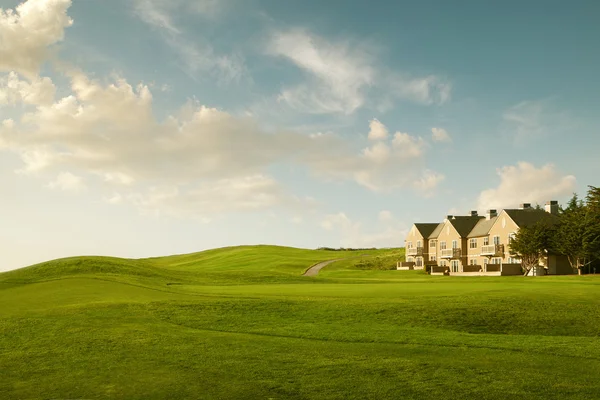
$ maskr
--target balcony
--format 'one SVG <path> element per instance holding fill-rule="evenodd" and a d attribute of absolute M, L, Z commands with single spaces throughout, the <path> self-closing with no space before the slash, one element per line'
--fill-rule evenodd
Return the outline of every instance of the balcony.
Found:
<path fill-rule="evenodd" d="M 422 256 L 423 254 L 423 247 L 415 247 L 407 249 L 407 253 L 405 253 L 409 256 Z"/>
<path fill-rule="evenodd" d="M 494 245 L 490 245 L 482 246 L 481 251 L 481 255 L 488 256 L 498 256 L 502 257 L 504 254 L 504 245 L 500 244 L 492 244 Z"/>
<path fill-rule="evenodd" d="M 462 252 L 461 248 L 454 248 L 452 249 L 445 249 L 441 250 L 441 253 L 440 258 L 450 259 L 454 259 L 459 258 L 462 256 Z"/>

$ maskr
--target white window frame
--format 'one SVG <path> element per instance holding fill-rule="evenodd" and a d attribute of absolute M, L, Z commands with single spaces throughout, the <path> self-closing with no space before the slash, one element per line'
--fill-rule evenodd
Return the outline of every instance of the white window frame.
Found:
<path fill-rule="evenodd" d="M 469 248 L 472 249 L 476 249 L 477 247 L 477 238 L 472 238 L 471 240 L 470 238 L 469 244 Z"/>
<path fill-rule="evenodd" d="M 457 249 L 458 247 L 458 242 L 457 240 L 453 240 L 452 243 L 452 249 Z"/>
<path fill-rule="evenodd" d="M 446 241 L 441 241 L 440 244 L 440 250 L 445 250 L 446 248 Z"/>
<path fill-rule="evenodd" d="M 495 235 L 493 238 L 493 244 L 495 245 L 499 245 L 500 243 L 500 237 L 499 235 Z"/>
<path fill-rule="evenodd" d="M 460 265 L 458 260 L 452 260 L 451 263 L 451 268 L 452 272 L 460 272 L 459 269 L 460 269 Z"/>
<path fill-rule="evenodd" d="M 435 248 L 437 244 L 436 241 L 437 240 L 430 240 L 429 247 L 431 248 Z"/>
<path fill-rule="evenodd" d="M 489 237 L 484 237 L 483 240 L 483 246 L 488 246 L 489 244 Z"/>

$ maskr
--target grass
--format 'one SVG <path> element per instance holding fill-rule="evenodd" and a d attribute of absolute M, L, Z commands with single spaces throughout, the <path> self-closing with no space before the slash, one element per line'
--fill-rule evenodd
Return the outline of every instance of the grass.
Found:
<path fill-rule="evenodd" d="M 392 271 L 379 268 L 402 252 L 398 249 L 352 252 L 315 251 L 271 246 L 244 246 L 155 259 L 132 260 L 98 257 L 82 257 L 53 261 L 0 275 L 0 399 L 49 398 L 124 399 L 200 398 L 323 399 L 373 398 L 432 399 L 591 399 L 600 397 L 600 276 L 519 277 L 432 277 L 417 271 Z M 301 277 L 305 269 L 319 261 L 364 254 L 368 256 L 334 262 L 315 277 Z M 362 270 L 370 262 L 374 270 Z"/>

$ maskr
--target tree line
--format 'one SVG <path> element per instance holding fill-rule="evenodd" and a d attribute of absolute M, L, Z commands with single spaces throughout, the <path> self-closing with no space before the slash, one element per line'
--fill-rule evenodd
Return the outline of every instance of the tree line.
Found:
<path fill-rule="evenodd" d="M 539 265 L 540 258 L 548 254 L 553 254 L 566 256 L 572 268 L 580 274 L 586 272 L 590 273 L 600 266 L 600 188 L 588 185 L 588 191 L 585 199 L 580 199 L 575 192 L 565 207 L 560 207 L 558 218 L 548 217 L 530 226 L 520 228 L 511 242 L 510 247 L 511 254 L 520 258 L 525 273 Z"/>

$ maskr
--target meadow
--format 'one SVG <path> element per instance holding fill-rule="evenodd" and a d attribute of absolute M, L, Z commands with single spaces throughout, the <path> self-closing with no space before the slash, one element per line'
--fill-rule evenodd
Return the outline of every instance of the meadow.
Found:
<path fill-rule="evenodd" d="M 238 246 L 185 255 L 136 260 L 101 257 L 79 257 L 57 260 L 0 274 L 0 399 L 470 399 L 600 399 L 600 276 L 486 277 L 430 276 L 422 272 L 387 270 L 403 249 L 368 250 L 353 252 L 297 249 L 273 246 Z M 303 272 L 318 261 L 354 257 L 328 265 L 315 277 L 302 277 Z"/>

